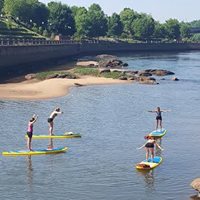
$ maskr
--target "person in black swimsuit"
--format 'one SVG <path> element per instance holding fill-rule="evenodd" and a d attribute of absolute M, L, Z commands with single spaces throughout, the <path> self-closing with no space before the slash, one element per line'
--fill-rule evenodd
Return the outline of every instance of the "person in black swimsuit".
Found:
<path fill-rule="evenodd" d="M 150 154 L 151 154 L 152 162 L 154 158 L 154 147 L 156 146 L 161 150 L 165 150 L 161 148 L 160 145 L 158 145 L 155 139 L 151 136 L 146 136 L 144 137 L 147 141 L 145 144 L 138 148 L 139 149 L 143 148 L 144 147 L 145 147 L 146 153 L 146 161 L 150 160 L 149 159 Z"/>
<path fill-rule="evenodd" d="M 53 131 L 54 123 L 53 122 L 55 118 L 58 114 L 62 114 L 64 112 L 61 112 L 60 108 L 56 108 L 50 115 L 47 121 L 48 121 L 49 125 L 49 135 L 53 135 Z"/>
<path fill-rule="evenodd" d="M 165 112 L 171 111 L 169 110 L 161 110 L 160 107 L 157 107 L 157 109 L 152 111 L 147 111 L 150 112 L 155 112 L 157 114 L 156 117 L 156 130 L 157 130 L 159 126 L 162 131 L 162 114 L 160 113 Z"/>

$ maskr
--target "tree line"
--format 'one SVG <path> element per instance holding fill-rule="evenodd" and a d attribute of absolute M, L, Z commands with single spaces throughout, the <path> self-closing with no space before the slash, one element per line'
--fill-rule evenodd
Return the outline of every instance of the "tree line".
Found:
<path fill-rule="evenodd" d="M 17 20 L 21 21 L 33 30 L 48 37 L 49 36 L 60 34 L 66 36 L 77 38 L 94 38 L 101 37 L 122 38 L 144 41 L 154 40 L 165 41 L 170 41 L 191 40 L 192 36 L 190 32 L 190 24 L 178 21 L 177 19 L 170 19 L 163 23 L 158 22 L 150 15 L 143 13 L 139 13 L 129 8 L 124 8 L 119 14 L 114 12 L 111 16 L 107 16 L 99 5 L 94 3 L 87 10 L 85 7 L 69 6 L 60 2 L 51 2 L 46 5 L 36 0 L 0 0 L 0 9 L 1 15 L 11 16 Z"/>

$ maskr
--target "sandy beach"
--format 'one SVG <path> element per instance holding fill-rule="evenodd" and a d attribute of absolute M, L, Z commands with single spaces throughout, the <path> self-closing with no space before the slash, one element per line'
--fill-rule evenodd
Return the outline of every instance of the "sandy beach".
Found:
<path fill-rule="evenodd" d="M 36 100 L 53 98 L 63 96 L 67 94 L 68 94 L 70 88 L 75 86 L 75 83 L 86 86 L 88 85 L 92 85 L 113 84 L 120 84 L 129 83 L 129 81 L 124 81 L 110 78 L 96 77 L 85 76 L 78 79 L 50 79 L 42 81 L 35 80 L 25 81 L 18 83 L 14 83 L 0 84 L 0 99 L 4 99 L 23 100 Z"/>

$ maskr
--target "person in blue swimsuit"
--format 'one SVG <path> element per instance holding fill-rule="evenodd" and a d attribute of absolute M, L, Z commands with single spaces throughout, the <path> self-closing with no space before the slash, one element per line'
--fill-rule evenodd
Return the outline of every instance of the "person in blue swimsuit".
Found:
<path fill-rule="evenodd" d="M 156 129 L 157 131 L 159 126 L 162 131 L 162 114 L 160 113 L 165 112 L 171 111 L 169 110 L 161 110 L 160 107 L 157 107 L 157 109 L 152 111 L 147 111 L 149 112 L 153 112 L 157 114 L 156 117 Z"/>

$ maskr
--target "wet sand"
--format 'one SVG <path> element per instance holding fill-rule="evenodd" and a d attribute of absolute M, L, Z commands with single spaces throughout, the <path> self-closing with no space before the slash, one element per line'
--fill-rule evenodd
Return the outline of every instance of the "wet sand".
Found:
<path fill-rule="evenodd" d="M 14 83 L 0 84 L 0 99 L 4 99 L 23 100 L 37 100 L 46 99 L 64 96 L 64 95 L 68 94 L 70 88 L 75 86 L 78 85 L 84 85 L 82 86 L 92 85 L 113 84 L 120 84 L 129 83 L 129 81 L 126 81 L 108 78 L 84 76 L 78 79 L 50 79 L 42 81 L 35 80 L 25 81 L 18 83 Z"/>

